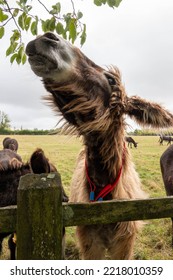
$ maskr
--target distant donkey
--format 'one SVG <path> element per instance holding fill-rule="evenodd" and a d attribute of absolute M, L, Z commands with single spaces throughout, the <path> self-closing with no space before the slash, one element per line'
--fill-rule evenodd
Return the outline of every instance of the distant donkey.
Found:
<path fill-rule="evenodd" d="M 17 152 L 18 148 L 18 144 L 17 140 L 9 137 L 5 137 L 7 138 L 4 138 L 3 143 L 3 148 L 5 149 L 9 149 L 13 151 Z"/>
<path fill-rule="evenodd" d="M 126 136 L 125 139 L 125 140 L 128 144 L 128 147 L 132 148 L 132 143 L 136 149 L 137 148 L 137 144 L 139 143 L 135 142 L 135 140 L 131 137 Z"/>
<path fill-rule="evenodd" d="M 160 164 L 162 176 L 166 192 L 167 195 L 169 196 L 173 195 L 173 145 L 172 145 L 168 147 L 162 155 L 160 159 Z M 172 222 L 172 247 L 173 245 L 173 217 L 171 218 Z"/>
<path fill-rule="evenodd" d="M 169 136 L 160 135 L 159 141 L 160 145 L 163 145 L 163 141 L 167 142 L 167 145 L 171 144 L 171 141 L 173 141 L 173 137 Z"/>
<path fill-rule="evenodd" d="M 130 156 L 129 151 L 126 147 L 124 139 L 125 129 L 125 114 L 134 119 L 139 125 L 147 125 L 158 128 L 172 126 L 173 124 L 173 115 L 158 104 L 149 102 L 136 96 L 131 97 L 127 96 L 121 80 L 121 76 L 117 67 L 111 67 L 106 70 L 96 64 L 88 58 L 77 48 L 59 36 L 49 32 L 28 43 L 26 50 L 31 67 L 35 74 L 41 77 L 45 87 L 49 93 L 47 100 L 52 103 L 52 107 L 59 112 L 61 112 L 67 123 L 67 129 L 71 127 L 75 128 L 79 135 L 83 135 L 84 145 L 84 150 L 80 153 L 72 180 L 70 202 L 91 202 L 116 199 L 126 199 L 145 198 L 146 194 L 141 189 L 140 181 Z M 81 256 L 82 259 L 103 259 L 107 256 L 111 259 L 132 259 L 134 244 L 141 222 L 137 221 L 116 222 L 110 225 L 108 220 L 106 225 L 98 224 L 77 226 L 77 233 Z"/>
<path fill-rule="evenodd" d="M 32 154 L 29 162 L 23 164 L 21 157 L 15 152 L 10 149 L 6 149 L 0 150 L 0 207 L 3 207 L 11 205 L 17 205 L 17 191 L 19 183 L 20 177 L 29 173 L 34 173 L 39 174 L 43 173 L 58 172 L 56 168 L 48 159 L 45 155 L 43 150 L 38 148 Z M 16 249 L 16 234 L 9 232 L 4 233 L 0 233 L 0 255 L 2 250 L 2 243 L 4 238 L 10 235 L 9 241 L 8 241 L 10 252 L 10 259 L 16 259 L 15 253 Z M 59 186 L 62 191 L 62 200 L 66 202 L 68 201 L 68 198 L 64 191 L 63 186 Z M 63 229 L 63 236 L 65 233 L 65 229 Z M 63 247 L 64 245 L 64 237 L 63 239 Z M 63 252 L 64 254 L 64 249 Z"/>

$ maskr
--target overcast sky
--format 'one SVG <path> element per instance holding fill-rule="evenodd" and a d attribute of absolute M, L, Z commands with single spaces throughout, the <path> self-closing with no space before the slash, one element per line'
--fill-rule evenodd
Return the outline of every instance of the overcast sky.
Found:
<path fill-rule="evenodd" d="M 173 90 L 173 0 L 122 0 L 118 9 L 112 9 L 106 6 L 100 7 L 93 6 L 93 0 L 74 0 L 75 6 L 83 12 L 84 16 L 83 20 L 87 25 L 87 40 L 82 50 L 86 55 L 98 64 L 103 66 L 112 64 L 118 66 L 121 71 L 123 80 L 128 95 L 138 95 L 143 98 L 161 103 L 173 113 L 173 104 L 172 100 Z M 24 66 L 10 65 L 9 58 L 5 56 L 5 50 L 9 45 L 8 38 L 0 41 L 0 110 L 8 114 L 11 121 L 12 128 L 29 128 L 50 129 L 55 127 L 58 119 L 47 105 L 42 101 L 41 97 L 46 94 L 39 77 L 36 77 L 32 72 L 28 63 Z M 70 0 L 64 0 L 63 3 L 70 7 Z M 31 40 L 32 36 L 26 36 L 25 42 Z M 39 8 L 38 14 L 41 16 L 42 12 Z M 136 127 L 132 124 L 132 129 Z M 44 0 L 45 3 L 49 2 Z"/>

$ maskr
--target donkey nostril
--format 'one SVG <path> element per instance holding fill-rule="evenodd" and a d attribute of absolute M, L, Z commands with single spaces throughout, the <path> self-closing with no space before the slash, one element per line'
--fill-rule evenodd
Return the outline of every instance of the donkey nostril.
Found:
<path fill-rule="evenodd" d="M 36 49 L 34 41 L 32 41 L 28 43 L 26 47 L 26 50 L 25 51 L 28 56 L 32 56 L 36 54 Z"/>
<path fill-rule="evenodd" d="M 57 41 L 59 41 L 59 39 L 55 34 L 51 32 L 48 32 L 44 34 L 44 38 L 45 37 L 52 40 Z"/>

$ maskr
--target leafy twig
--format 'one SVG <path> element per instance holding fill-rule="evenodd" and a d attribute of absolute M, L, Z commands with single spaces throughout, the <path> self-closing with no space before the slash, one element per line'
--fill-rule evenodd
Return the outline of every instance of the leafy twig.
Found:
<path fill-rule="evenodd" d="M 5 0 L 4 1 L 5 3 L 11 16 L 11 20 L 12 18 L 20 34 L 20 43 L 22 43 L 21 36 L 21 31 L 19 26 L 14 16 L 13 17 L 13 13 L 12 13 L 7 1 Z"/>

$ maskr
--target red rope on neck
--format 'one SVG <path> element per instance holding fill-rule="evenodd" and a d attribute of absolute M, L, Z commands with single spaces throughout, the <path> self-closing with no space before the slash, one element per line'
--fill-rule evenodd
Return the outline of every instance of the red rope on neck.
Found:
<path fill-rule="evenodd" d="M 85 160 L 85 162 L 86 176 L 90 186 L 90 191 L 93 192 L 96 190 L 96 186 L 95 185 L 91 180 L 89 176 L 88 169 L 86 162 Z"/>
<path fill-rule="evenodd" d="M 96 185 L 92 182 L 89 176 L 88 169 L 86 162 L 85 160 L 85 162 L 86 176 L 90 186 L 90 201 L 93 202 L 91 201 L 103 200 L 104 197 L 108 194 L 115 188 L 118 183 L 122 173 L 122 170 L 124 162 L 125 145 L 125 142 L 124 144 L 124 148 L 122 160 L 122 164 L 119 170 L 118 175 L 114 183 L 113 184 L 109 184 L 104 187 L 99 193 L 95 199 L 94 197 L 94 193 L 96 189 Z"/>

